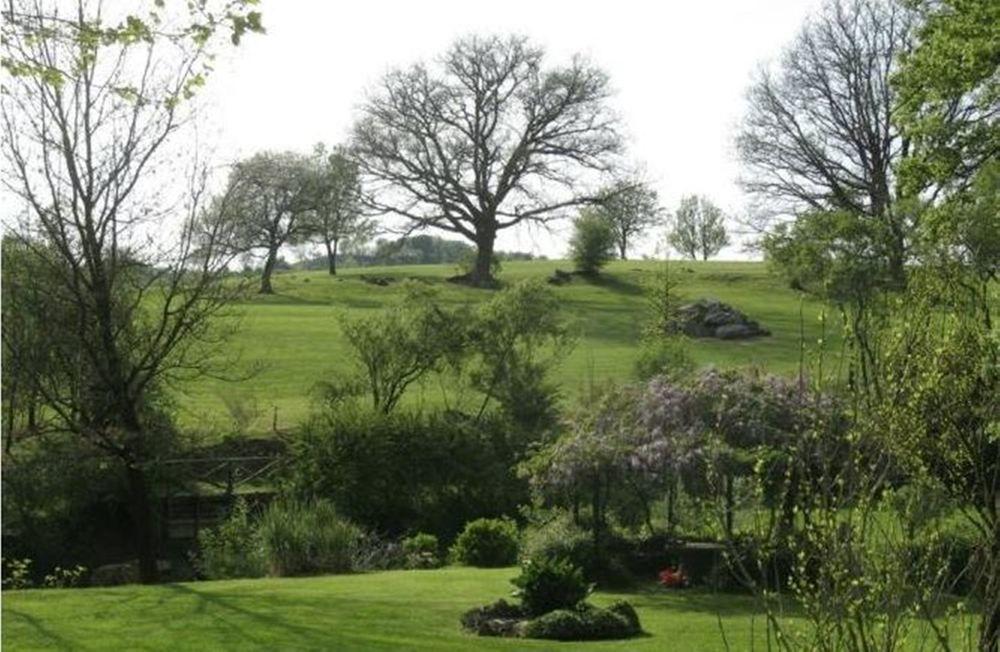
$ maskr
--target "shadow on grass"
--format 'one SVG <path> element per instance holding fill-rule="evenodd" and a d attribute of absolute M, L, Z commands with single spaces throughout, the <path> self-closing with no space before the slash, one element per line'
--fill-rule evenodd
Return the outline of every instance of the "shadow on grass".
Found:
<path fill-rule="evenodd" d="M 636 605 L 646 609 L 662 609 L 672 611 L 688 611 L 708 613 L 725 617 L 731 617 L 760 615 L 764 612 L 752 595 L 734 592 L 712 592 L 701 589 L 668 590 L 654 584 L 619 592 L 623 595 L 636 599 Z"/>
<path fill-rule="evenodd" d="M 46 647 L 50 646 L 54 649 L 63 650 L 75 650 L 80 648 L 76 646 L 69 640 L 59 635 L 51 629 L 45 626 L 38 618 L 12 608 L 6 608 L 4 611 L 4 619 L 9 621 L 5 623 L 6 628 L 18 620 L 21 620 L 41 636 L 46 642 Z"/>
<path fill-rule="evenodd" d="M 222 615 L 227 612 L 234 616 L 250 619 L 255 622 L 266 624 L 269 628 L 287 633 L 291 638 L 287 641 L 290 646 L 297 648 L 305 646 L 311 649 L 324 649 L 330 646 L 331 642 L 328 631 L 320 629 L 291 624 L 264 609 L 252 610 L 237 604 L 239 598 L 230 598 L 223 594 L 201 591 L 184 584 L 165 584 L 163 588 L 197 600 L 197 613 L 207 613 L 209 607 L 218 610 L 218 614 L 214 613 L 210 614 L 216 623 L 232 633 L 233 640 L 238 639 L 255 646 L 264 646 L 266 642 L 254 637 L 247 632 L 248 628 L 237 622 L 232 622 Z"/>

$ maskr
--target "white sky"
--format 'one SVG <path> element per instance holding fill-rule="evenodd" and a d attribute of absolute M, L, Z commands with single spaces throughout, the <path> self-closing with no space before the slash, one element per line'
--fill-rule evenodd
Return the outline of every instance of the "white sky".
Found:
<path fill-rule="evenodd" d="M 315 0 L 263 0 L 261 9 L 268 34 L 248 37 L 232 56 L 221 62 L 207 89 L 212 124 L 208 125 L 218 156 L 227 161 L 263 149 L 309 150 L 315 142 L 337 143 L 345 138 L 366 89 L 389 69 L 440 55 L 455 38 L 473 33 L 524 33 L 546 48 L 549 63 L 564 61 L 575 52 L 583 53 L 608 72 L 617 94 L 613 104 L 622 117 L 630 145 L 630 158 L 645 165 L 665 207 L 672 210 L 683 193 L 704 193 L 733 215 L 743 211 L 745 200 L 735 181 L 738 174 L 733 145 L 734 130 L 744 108 L 744 92 L 757 65 L 777 58 L 819 0 L 667 0 L 659 3 L 630 0 L 600 1 L 509 0 L 489 2 L 447 0 L 334 2 Z M 564 252 L 568 224 L 552 233 L 512 229 L 500 235 L 499 249 L 532 251 L 554 257 Z M 651 234 L 636 253 L 651 253 L 660 234 Z M 738 245 L 724 251 L 721 258 L 746 258 Z"/>

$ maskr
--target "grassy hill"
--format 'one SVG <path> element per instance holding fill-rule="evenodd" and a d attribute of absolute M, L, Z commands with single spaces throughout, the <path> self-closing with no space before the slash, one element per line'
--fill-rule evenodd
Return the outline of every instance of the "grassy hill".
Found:
<path fill-rule="evenodd" d="M 256 296 L 240 307 L 242 326 L 233 343 L 240 356 L 239 369 L 260 368 L 257 374 L 238 382 L 205 379 L 186 385 L 177 401 L 184 424 L 217 430 L 231 422 L 230 410 L 240 410 L 254 414 L 251 431 L 269 430 L 276 413 L 279 428 L 291 428 L 309 412 L 314 383 L 350 369 L 351 354 L 338 325 L 341 317 L 376 310 L 402 295 L 401 280 L 414 279 L 439 286 L 443 302 L 475 303 L 490 295 L 490 291 L 460 287 L 445 280 L 456 271 L 451 265 L 347 269 L 335 278 L 323 272 L 287 272 L 274 276 L 275 295 Z M 683 298 L 714 297 L 732 304 L 773 332 L 771 337 L 742 341 L 693 340 L 691 351 L 698 364 L 719 366 L 754 365 L 778 373 L 795 372 L 800 360 L 800 341 L 812 346 L 822 333 L 818 317 L 824 306 L 805 299 L 767 271 L 763 263 L 672 261 L 671 268 Z M 632 372 L 647 306 L 642 286 L 663 263 L 648 261 L 622 261 L 611 264 L 602 278 L 594 283 L 578 277 L 568 284 L 554 287 L 579 338 L 573 351 L 553 373 L 567 397 L 571 399 L 592 381 L 627 378 Z M 504 282 L 547 277 L 557 268 L 570 269 L 566 261 L 534 261 L 505 263 L 501 276 Z M 434 379 L 410 394 L 409 403 L 440 403 L 442 390 Z M 392 279 L 384 286 L 365 281 L 375 277 Z M 830 350 L 837 350 L 836 337 L 832 337 Z"/>

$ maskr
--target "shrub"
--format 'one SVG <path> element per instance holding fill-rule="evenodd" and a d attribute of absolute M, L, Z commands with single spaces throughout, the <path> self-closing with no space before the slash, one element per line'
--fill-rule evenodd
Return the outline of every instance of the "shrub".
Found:
<path fill-rule="evenodd" d="M 200 553 L 195 560 L 195 567 L 201 575 L 209 579 L 222 579 L 246 577 L 261 577 L 264 573 L 264 563 L 260 542 L 255 527 L 251 522 L 248 506 L 243 499 L 238 499 L 229 517 L 217 527 L 201 531 L 198 536 Z"/>
<path fill-rule="evenodd" d="M 470 519 L 516 513 L 517 506 L 530 500 L 527 479 L 518 477 L 512 469 L 528 447 L 527 435 L 496 414 L 488 412 L 478 421 L 457 413 L 416 413 L 399 409 L 389 414 L 368 410 L 339 410 L 314 416 L 291 444 L 291 488 L 296 494 L 332 499 L 340 514 L 367 529 L 395 537 L 414 531 L 430 532 L 443 540 L 452 540 Z"/>
<path fill-rule="evenodd" d="M 270 575 L 279 576 L 289 576 L 316 573 L 338 573 L 352 571 L 355 551 L 362 539 L 362 532 L 354 525 L 340 517 L 331 503 L 322 500 L 313 502 L 279 501 L 271 504 L 261 517 L 259 531 L 264 558 Z"/>
<path fill-rule="evenodd" d="M 586 583 L 581 569 L 565 559 L 543 558 L 525 561 L 520 575 L 511 581 L 518 589 L 516 593 L 520 598 L 525 609 L 530 614 L 536 616 L 555 610 L 574 607 L 587 597 L 592 587 Z"/>
<path fill-rule="evenodd" d="M 435 535 L 426 533 L 418 533 L 402 540 L 402 550 L 405 555 L 405 564 L 407 568 L 435 568 L 441 565 L 438 539 Z"/>
<path fill-rule="evenodd" d="M 615 242 L 613 229 L 609 220 L 600 211 L 590 210 L 584 210 L 574 222 L 574 232 L 570 241 L 570 255 L 578 271 L 585 274 L 594 275 L 614 257 Z"/>
<path fill-rule="evenodd" d="M 360 536 L 353 553 L 352 568 L 356 571 L 372 571 L 402 568 L 406 566 L 406 556 L 400 543 L 383 537 L 373 532 L 365 532 Z"/>
<path fill-rule="evenodd" d="M 682 338 L 678 336 L 670 337 L 665 336 L 652 340 L 647 340 L 643 345 L 634 366 L 635 376 L 643 382 L 657 376 L 665 376 L 672 380 L 682 379 L 690 374 L 694 368 L 694 362 Z"/>
<path fill-rule="evenodd" d="M 3 572 L 2 585 L 3 589 L 20 590 L 31 588 L 34 584 L 31 575 L 31 570 L 32 560 L 27 558 L 23 559 L 13 559 L 1 558 L 0 563 Z"/>
<path fill-rule="evenodd" d="M 584 529 L 573 522 L 569 514 L 564 513 L 542 525 L 530 527 L 525 530 L 521 555 L 522 560 L 546 558 L 556 558 L 565 559 L 581 569 L 587 578 L 593 578 L 597 563 L 592 536 Z"/>
<path fill-rule="evenodd" d="M 86 578 L 88 570 L 80 564 L 73 568 L 63 568 L 57 565 L 52 572 L 44 576 L 42 584 L 43 588 L 71 588 L 81 586 Z"/>
<path fill-rule="evenodd" d="M 516 564 L 518 551 L 518 533 L 516 524 L 508 518 L 493 519 L 481 518 L 468 523 L 451 548 L 451 553 L 455 561 L 471 566 L 482 567 L 501 567 Z"/>
<path fill-rule="evenodd" d="M 628 603 L 616 603 L 615 608 L 604 609 L 582 604 L 578 609 L 561 609 L 550 612 L 526 623 L 523 630 L 523 637 L 530 638 L 570 641 L 617 639 L 634 636 L 641 631 L 636 614 Z"/>

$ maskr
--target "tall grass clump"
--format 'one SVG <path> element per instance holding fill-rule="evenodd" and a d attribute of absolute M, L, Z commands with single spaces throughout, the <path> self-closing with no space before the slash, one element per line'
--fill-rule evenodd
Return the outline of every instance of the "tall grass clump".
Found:
<path fill-rule="evenodd" d="M 323 573 L 337 573 L 350 572 L 353 568 L 354 555 L 363 538 L 363 532 L 356 526 L 338 515 L 332 503 L 324 500 L 305 502 L 290 500 L 282 500 L 272 503 L 262 516 L 257 527 L 268 574 L 274 576 L 290 576 Z"/>

